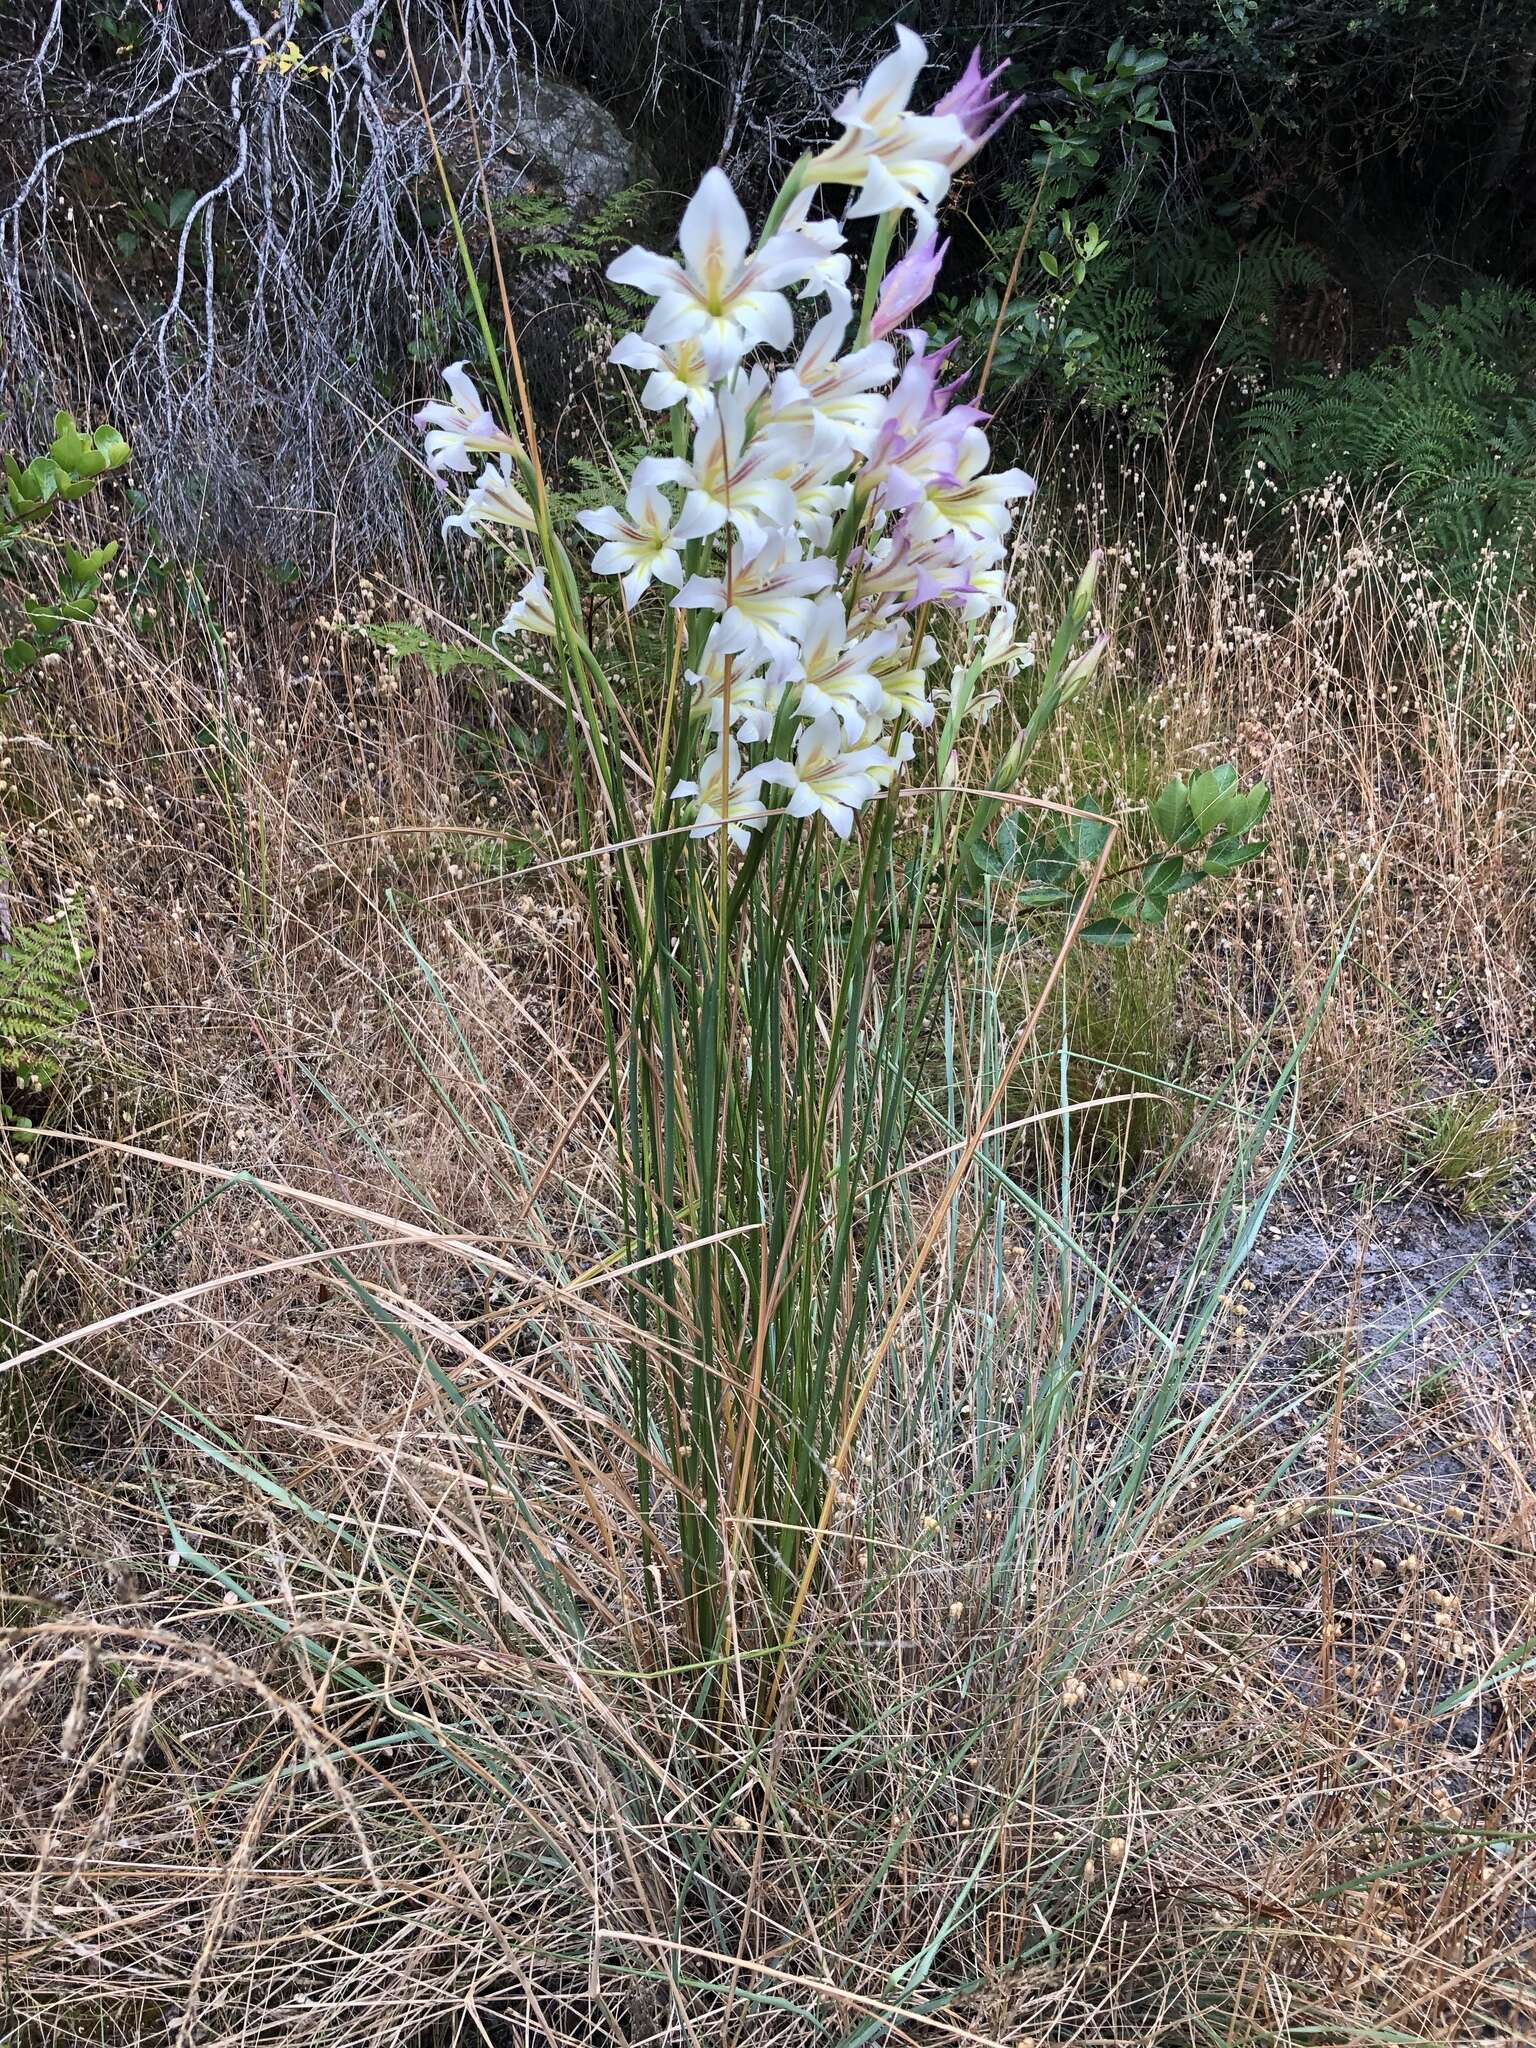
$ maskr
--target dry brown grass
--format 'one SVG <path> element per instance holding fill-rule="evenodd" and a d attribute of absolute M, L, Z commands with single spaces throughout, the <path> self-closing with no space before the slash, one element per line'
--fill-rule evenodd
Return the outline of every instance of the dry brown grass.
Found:
<path fill-rule="evenodd" d="M 1536 1623 L 1530 1331 L 1509 1307 L 1502 1374 L 1470 1369 L 1366 1456 L 1356 1355 L 1339 1342 L 1298 1382 L 1283 1350 L 1306 1300 L 1257 1306 L 1207 1260 L 1208 1329 L 1171 1363 L 1092 1281 L 1089 1237 L 1063 1266 L 1010 1207 L 998 1250 L 960 1258 L 996 1191 L 978 1174 L 873 1410 L 829 1570 L 769 1712 L 762 1621 L 741 1593 L 738 1659 L 704 1691 L 641 1548 L 606 1258 L 615 1203 L 571 870 L 484 865 L 499 820 L 552 863 L 568 832 L 554 763 L 482 769 L 454 743 L 467 706 L 447 683 L 254 607 L 227 678 L 192 636 L 154 658 L 115 616 L 10 707 L 3 754 L 16 910 L 81 889 L 97 954 L 79 1083 L 7 1195 L 28 1268 L 16 1350 L 56 1344 L 7 1373 L 0 1791 L 0 1962 L 16 2040 L 381 2045 L 501 2042 L 1460 2043 L 1533 2027 L 1530 1649 Z M 1190 1086 L 1251 1104 L 1321 994 L 1351 919 L 1360 928 L 1310 1040 L 1303 1184 L 1390 1167 L 1416 1104 L 1472 1079 L 1528 1130 L 1536 869 L 1535 664 L 1516 643 L 1459 652 L 1413 617 L 1371 536 L 1346 528 L 1283 612 L 1241 561 L 1156 526 L 1103 586 L 1120 667 L 1066 733 L 1051 775 L 1139 795 L 1161 768 L 1235 754 L 1274 783 L 1276 857 L 1170 944 Z M 1178 1184 L 1186 1231 L 1226 1224 L 1275 1161 L 1277 1134 L 1248 1153 L 1238 1109 L 1205 1119 Z M 1114 1272 L 1129 1286 L 1146 1217 L 1129 1197 Z M 1427 1492 L 1412 1475 L 1451 1445 L 1463 1477 Z"/>
<path fill-rule="evenodd" d="M 1107 623 L 1121 648 L 1121 691 L 1086 722 L 1062 728 L 1058 790 L 1105 783 L 1134 803 L 1161 775 L 1228 758 L 1272 785 L 1275 855 L 1183 934 L 1191 1031 L 1207 1040 L 1216 1063 L 1261 1032 L 1279 1004 L 1294 1021 L 1313 1007 L 1333 971 L 1343 934 L 1355 934 L 1308 1055 L 1314 1135 L 1370 1167 L 1402 1158 L 1405 1124 L 1418 1105 L 1469 1083 L 1491 1089 L 1528 1138 L 1536 1081 L 1528 1049 L 1536 1022 L 1536 665 L 1528 623 L 1518 614 L 1449 603 L 1384 518 L 1327 497 L 1296 512 L 1281 575 L 1234 536 L 1222 545 L 1193 537 L 1178 507 L 1119 508 L 1101 594 Z M 1098 539 L 1110 515 L 1091 501 L 1080 506 L 1057 545 L 1068 560 Z"/>

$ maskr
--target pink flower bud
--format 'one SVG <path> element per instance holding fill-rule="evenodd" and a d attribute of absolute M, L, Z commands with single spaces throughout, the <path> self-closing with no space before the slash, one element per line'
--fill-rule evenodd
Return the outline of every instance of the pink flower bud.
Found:
<path fill-rule="evenodd" d="M 973 49 L 964 72 L 932 109 L 934 116 L 951 116 L 959 120 L 967 136 L 964 146 L 949 157 L 947 167 L 952 173 L 968 162 L 1022 103 L 1022 98 L 1008 99 L 1006 92 L 997 89 L 996 82 L 1008 68 L 1006 63 L 985 74 L 981 71 L 979 49 Z"/>
<path fill-rule="evenodd" d="M 938 243 L 936 231 L 931 231 L 914 242 L 889 272 L 883 282 L 871 327 L 871 337 L 878 340 L 900 327 L 914 310 L 927 300 L 937 279 L 949 247 L 949 242 Z"/>

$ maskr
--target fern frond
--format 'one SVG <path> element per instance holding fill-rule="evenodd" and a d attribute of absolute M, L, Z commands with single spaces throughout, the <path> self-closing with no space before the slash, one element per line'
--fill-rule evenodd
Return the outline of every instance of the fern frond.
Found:
<path fill-rule="evenodd" d="M 43 1094 L 57 1085 L 67 1066 L 73 1029 L 84 1008 L 83 977 L 93 955 L 79 932 L 73 911 L 68 910 L 13 928 L 9 941 L 0 948 L 0 1079 L 20 1094 Z"/>
<path fill-rule="evenodd" d="M 1420 313 L 1410 324 L 1409 339 L 1367 367 L 1333 378 L 1299 376 L 1250 405 L 1238 422 L 1240 452 L 1250 466 L 1261 459 L 1292 496 L 1322 487 L 1333 476 L 1390 493 L 1419 542 L 1435 553 L 1451 587 L 1467 588 L 1481 575 L 1491 550 L 1511 565 L 1511 574 L 1527 575 L 1536 543 L 1536 401 L 1529 397 L 1536 369 L 1536 296 L 1510 287 L 1491 285 L 1467 291 L 1456 304 Z"/>
<path fill-rule="evenodd" d="M 1241 242 L 1225 227 L 1213 224 L 1202 232 L 1177 240 L 1168 252 L 1159 252 L 1157 276 L 1170 323 L 1190 333 L 1213 327 L 1212 353 L 1214 362 L 1243 376 L 1254 376 L 1273 368 L 1285 294 L 1321 288 L 1329 282 L 1328 268 L 1313 249 L 1274 228 Z"/>

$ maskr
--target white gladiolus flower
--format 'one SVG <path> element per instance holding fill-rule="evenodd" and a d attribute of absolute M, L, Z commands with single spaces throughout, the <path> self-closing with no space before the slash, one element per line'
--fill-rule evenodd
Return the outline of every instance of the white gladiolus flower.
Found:
<path fill-rule="evenodd" d="M 836 222 L 829 218 L 809 219 L 809 208 L 815 196 L 815 185 L 807 185 L 786 210 L 781 225 L 783 230 L 797 233 L 816 253 L 798 295 L 801 299 L 847 292 L 852 259 L 845 251 L 845 239 Z"/>
<path fill-rule="evenodd" d="M 592 570 L 618 578 L 626 610 L 659 583 L 686 618 L 688 713 L 679 740 L 705 757 L 670 793 L 693 806 L 687 829 L 698 840 L 723 831 L 738 850 L 757 832 L 820 818 L 846 839 L 859 809 L 888 792 L 944 698 L 929 687 L 939 644 L 918 625 L 937 606 L 965 626 L 970 658 L 953 673 L 955 713 L 977 720 L 1000 700 L 1003 676 L 1034 659 L 1005 590 L 1009 532 L 1033 481 L 1015 468 L 992 473 L 983 413 L 946 374 L 951 352 L 906 323 L 931 294 L 946 252 L 928 218 L 958 169 L 1013 108 L 978 54 L 932 114 L 912 113 L 909 100 L 926 55 L 921 39 L 901 27 L 896 49 L 839 108 L 842 136 L 810 164 L 809 182 L 785 205 L 781 225 L 754 251 L 746 216 L 722 170 L 708 171 L 682 216 L 676 259 L 630 248 L 608 274 L 655 300 L 642 332 L 622 337 L 609 360 L 645 375 L 641 405 L 674 412 L 673 447 L 640 460 L 622 505 L 580 512 L 578 523 L 596 539 Z M 443 523 L 474 538 L 493 526 L 534 526 L 511 459 L 518 454 L 458 363 L 446 373 L 452 402 L 428 405 L 418 417 L 433 470 L 481 471 L 462 509 Z M 883 282 L 876 338 L 857 346 L 850 259 L 838 223 L 810 216 L 818 185 L 854 186 L 851 215 L 913 211 L 922 231 Z M 567 638 L 581 626 L 554 609 L 544 570 L 534 571 L 498 630 Z M 787 292 L 797 287 L 827 307 L 799 342 Z M 781 811 L 763 801 L 768 785 L 788 792 Z"/>
<path fill-rule="evenodd" d="M 472 471 L 471 455 L 479 452 L 509 456 L 520 451 L 518 440 L 498 427 L 461 360 L 442 371 L 453 402 L 431 401 L 416 413 L 413 424 L 424 431 L 424 453 L 429 470 L 439 481 L 444 469 L 466 474 Z"/>
<path fill-rule="evenodd" d="M 912 732 L 905 728 L 892 739 L 886 732 L 881 718 L 877 716 L 869 722 L 862 737 L 863 745 L 877 750 L 880 758 L 869 763 L 866 771 L 875 783 L 879 792 L 884 793 L 898 775 L 915 757 L 916 746 Z"/>
<path fill-rule="evenodd" d="M 817 447 L 839 458 L 839 467 L 870 452 L 888 405 L 880 390 L 896 376 L 895 354 L 888 341 L 873 342 L 847 356 L 839 355 L 851 318 L 851 303 L 845 293 L 832 293 L 829 310 L 810 331 L 797 358 L 774 379 L 768 407 L 768 421 L 775 430 L 804 429 L 814 434 Z"/>
<path fill-rule="evenodd" d="M 950 162 L 963 161 L 968 138 L 964 123 L 955 115 L 916 115 L 907 106 L 928 52 L 921 38 L 902 26 L 897 28 L 898 49 L 877 65 L 862 88 L 846 95 L 833 112 L 845 127 L 839 140 L 813 160 L 810 174 L 822 183 L 858 186 L 859 191 L 848 212 L 855 218 L 910 207 L 924 228 L 932 226 L 933 212 L 948 191 Z"/>
<path fill-rule="evenodd" d="M 877 773 L 883 771 L 889 758 L 881 746 L 867 745 L 848 752 L 843 725 L 835 712 L 829 711 L 801 728 L 793 764 L 771 761 L 758 771 L 761 781 L 785 787 L 791 792 L 784 810 L 793 818 L 823 817 L 838 837 L 848 838 L 856 811 L 881 791 Z"/>
<path fill-rule="evenodd" d="M 761 828 L 768 816 L 760 792 L 764 769 L 742 771 L 740 750 L 735 739 L 726 735 L 702 764 L 698 779 L 679 780 L 670 793 L 674 800 L 696 799 L 695 817 L 690 830 L 691 839 L 707 838 L 724 825 L 733 844 L 740 850 L 747 848 L 749 833 Z"/>
<path fill-rule="evenodd" d="M 557 637 L 558 629 L 543 569 L 536 569 L 530 575 L 501 622 L 498 633 L 518 632 L 553 638 Z"/>
<path fill-rule="evenodd" d="M 656 485 L 637 479 L 631 482 L 626 502 L 627 516 L 610 506 L 577 514 L 578 524 L 604 541 L 593 556 L 593 569 L 599 574 L 620 576 L 625 608 L 632 609 L 654 579 L 675 589 L 684 581 L 681 558 L 673 537 L 671 506 Z"/>
<path fill-rule="evenodd" d="M 675 484 L 688 493 L 673 531 L 676 541 L 706 538 L 730 522 L 743 543 L 759 546 L 772 530 L 792 527 L 795 510 L 794 496 L 786 482 L 773 471 L 782 449 L 765 436 L 749 440 L 748 408 L 743 396 L 721 388 L 713 407 L 698 426 L 691 458 L 647 457 L 636 467 L 635 478 L 651 484 Z"/>
<path fill-rule="evenodd" d="M 857 589 L 860 608 L 882 615 L 928 603 L 956 604 L 965 602 L 974 590 L 975 557 L 951 536 L 938 541 L 922 541 L 913 533 L 910 522 L 904 520 L 890 535 L 882 535 L 859 560 Z"/>
<path fill-rule="evenodd" d="M 1035 658 L 1032 645 L 1016 637 L 1016 606 L 1004 601 L 992 615 L 980 655 L 972 658 L 980 673 L 1003 666 L 1013 670 L 1032 665 Z"/>
<path fill-rule="evenodd" d="M 1005 601 L 992 613 L 982 645 L 973 651 L 968 662 L 953 669 L 950 685 L 951 701 L 960 703 L 962 720 L 984 727 L 1003 699 L 1002 689 L 978 687 L 983 676 L 1001 670 L 1013 674 L 1035 662 L 1033 646 L 1016 636 L 1016 606 Z"/>
<path fill-rule="evenodd" d="M 851 498 L 851 484 L 832 480 L 836 472 L 846 464 L 823 453 L 819 458 L 807 460 L 807 447 L 801 435 L 765 436 L 765 451 L 774 462 L 774 473 L 787 487 L 793 504 L 792 521 L 797 532 L 814 551 L 827 548 L 837 519 Z"/>
<path fill-rule="evenodd" d="M 970 589 L 961 599 L 960 614 L 967 622 L 974 623 L 986 618 L 1005 601 L 1006 573 L 1000 561 L 972 570 L 970 578 Z"/>
<path fill-rule="evenodd" d="M 680 608 L 720 611 L 719 651 L 775 663 L 798 657 L 800 641 L 808 623 L 812 599 L 832 586 L 837 576 L 833 562 L 817 557 L 802 559 L 793 533 L 772 534 L 759 549 L 749 551 L 743 542 L 733 547 L 724 576 L 692 576 L 672 602 Z"/>
<path fill-rule="evenodd" d="M 789 687 L 760 670 L 731 680 L 729 695 L 729 713 L 732 730 L 743 744 L 763 743 L 771 739 Z M 707 723 L 710 730 L 717 733 L 723 728 L 726 710 L 726 692 L 723 688 L 707 700 Z"/>
<path fill-rule="evenodd" d="M 651 410 L 668 410 L 675 404 L 683 402 L 696 422 L 713 408 L 713 382 L 701 342 L 690 337 L 662 347 L 632 332 L 621 337 L 608 358 L 612 365 L 651 372 L 641 392 L 641 404 Z"/>
<path fill-rule="evenodd" d="M 836 592 L 829 591 L 810 607 L 795 667 L 799 681 L 799 708 L 813 721 L 829 712 L 840 718 L 849 744 L 860 739 L 871 716 L 877 714 L 884 694 L 874 666 L 895 651 L 901 635 L 891 627 L 851 634 L 843 602 Z"/>
<path fill-rule="evenodd" d="M 896 515 L 918 504 L 931 486 L 953 479 L 963 437 L 983 416 L 974 405 L 952 403 L 955 387 L 939 383 L 950 350 L 929 351 L 922 331 L 913 331 L 911 351 L 885 407 L 878 436 L 868 456 L 866 475 L 882 508 Z"/>
<path fill-rule="evenodd" d="M 458 529 L 471 539 L 478 539 L 483 525 L 507 525 L 525 531 L 536 531 L 536 521 L 531 506 L 511 479 L 511 458 L 503 454 L 499 467 L 485 466 L 475 486 L 466 497 L 460 511 L 442 520 L 442 532 Z"/>
<path fill-rule="evenodd" d="M 781 230 L 753 253 L 748 221 L 725 173 L 716 166 L 707 172 L 684 214 L 677 233 L 682 262 L 634 246 L 609 265 L 608 278 L 653 296 L 657 302 L 643 329 L 643 339 L 662 346 L 690 339 L 697 341 L 715 378 L 727 376 L 747 352 L 761 344 L 785 348 L 793 339 L 793 315 L 782 288 L 809 276 L 821 251 L 791 231 Z"/>
<path fill-rule="evenodd" d="M 718 734 L 724 727 L 728 697 L 730 724 L 744 744 L 769 739 L 786 692 L 782 681 L 771 681 L 763 671 L 738 655 L 721 649 L 721 630 L 716 624 L 707 637 L 697 665 L 684 671 L 696 694 L 695 709 L 703 712 L 708 730 Z"/>
<path fill-rule="evenodd" d="M 930 481 L 921 501 L 911 510 L 914 529 L 922 538 L 937 538 L 953 532 L 980 547 L 1001 549 L 1010 516 L 1007 507 L 1013 499 L 1033 494 L 1035 481 L 1019 468 L 989 474 L 985 471 L 990 452 L 986 434 L 974 425 L 962 432 L 951 470 Z"/>
<path fill-rule="evenodd" d="M 937 646 L 932 637 L 925 635 L 918 650 L 913 651 L 911 629 L 902 622 L 902 636 L 893 652 L 871 664 L 873 674 L 882 689 L 878 716 L 885 722 L 903 718 L 919 728 L 926 728 L 933 723 L 936 708 L 926 695 L 926 671 L 937 658 Z"/>

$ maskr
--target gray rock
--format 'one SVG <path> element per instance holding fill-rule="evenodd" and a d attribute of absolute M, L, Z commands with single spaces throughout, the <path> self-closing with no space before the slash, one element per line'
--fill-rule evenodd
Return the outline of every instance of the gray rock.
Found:
<path fill-rule="evenodd" d="M 590 96 L 566 82 L 545 78 L 530 86 L 524 83 L 513 127 L 498 156 L 503 167 L 519 165 L 520 182 L 531 178 L 541 184 L 552 184 L 578 215 L 589 215 L 606 199 L 645 178 L 650 168 L 639 147 L 626 136 L 611 113 Z"/>
<path fill-rule="evenodd" d="M 577 218 L 589 218 L 605 200 L 651 176 L 652 168 L 638 145 L 628 137 L 608 109 L 579 88 L 563 80 L 508 71 L 496 94 L 478 99 L 475 114 L 485 152 L 487 180 L 493 199 L 529 189 L 560 198 Z M 450 168 L 457 174 L 475 176 L 475 152 L 468 123 L 449 123 L 441 139 Z"/>

